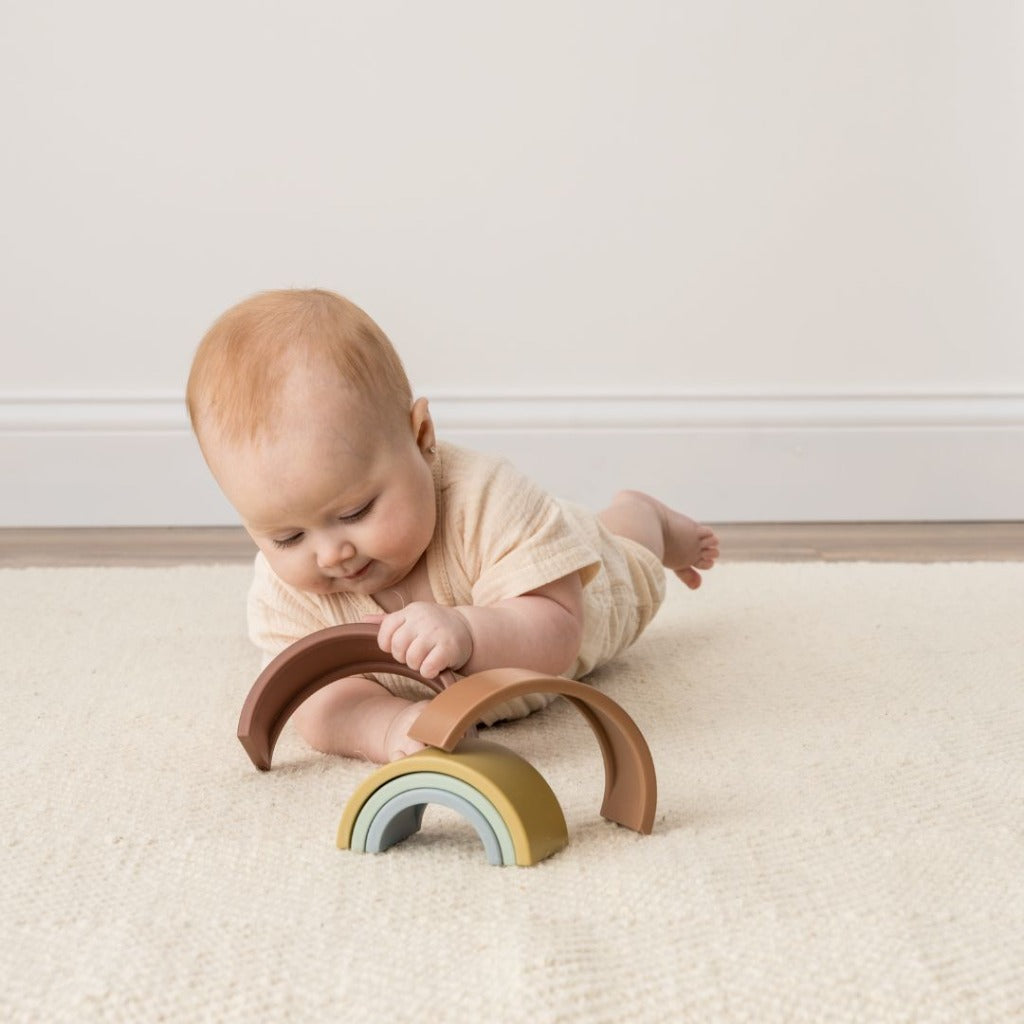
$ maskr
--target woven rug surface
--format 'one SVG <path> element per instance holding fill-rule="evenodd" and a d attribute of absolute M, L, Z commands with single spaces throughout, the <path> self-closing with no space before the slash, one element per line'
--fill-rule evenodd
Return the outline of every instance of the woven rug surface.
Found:
<path fill-rule="evenodd" d="M 421 832 L 382 855 L 337 850 L 335 836 L 343 805 L 371 766 L 312 753 L 286 728 L 270 773 L 255 772 L 235 737 L 238 714 L 259 663 L 244 634 L 245 566 L 0 571 L 0 771 L 3 866 L 0 879 L 0 1019 L 6 1022 L 189 1021 L 660 1022 L 664 1021 L 1003 1022 L 1024 1020 L 1024 563 L 1011 564 L 723 564 L 697 595 L 672 582 L 667 604 L 642 640 L 592 682 L 624 707 L 644 730 L 658 770 L 659 799 L 654 834 L 643 837 L 599 817 L 604 775 L 599 748 L 583 717 L 563 700 L 529 719 L 486 731 L 534 763 L 556 792 L 569 824 L 569 847 L 534 868 L 490 867 L 473 827 L 448 808 L 429 807 Z"/>

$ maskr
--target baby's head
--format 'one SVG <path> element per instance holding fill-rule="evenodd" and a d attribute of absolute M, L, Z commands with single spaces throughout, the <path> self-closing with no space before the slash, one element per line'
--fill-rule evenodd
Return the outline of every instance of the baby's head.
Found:
<path fill-rule="evenodd" d="M 261 293 L 226 311 L 209 330 L 196 351 L 188 383 L 187 402 L 192 424 L 211 472 L 278 575 L 293 586 L 320 593 L 350 591 L 371 594 L 393 587 L 414 567 L 432 537 L 435 515 L 432 471 L 434 432 L 426 400 L 414 401 L 402 364 L 384 333 L 361 309 L 332 292 L 293 290 Z"/>
<path fill-rule="evenodd" d="M 285 399 L 284 385 L 297 370 L 315 366 L 320 373 L 330 374 L 364 399 L 379 417 L 406 419 L 413 404 L 410 386 L 400 359 L 385 334 L 363 310 L 339 295 L 321 290 L 283 290 L 260 293 L 225 311 L 207 332 L 195 354 L 187 389 L 188 411 L 201 446 L 212 436 L 234 443 L 257 440 L 274 433 Z"/>

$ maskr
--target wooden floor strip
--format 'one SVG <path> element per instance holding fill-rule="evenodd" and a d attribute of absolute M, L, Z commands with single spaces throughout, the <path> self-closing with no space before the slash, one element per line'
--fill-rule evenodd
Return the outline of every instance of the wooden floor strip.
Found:
<path fill-rule="evenodd" d="M 823 562 L 867 561 L 930 562 L 953 561 L 1024 561 L 1024 522 L 990 522 L 986 523 L 846 523 L 724 524 L 715 527 L 722 542 L 722 561 L 800 561 Z M 185 564 L 243 563 L 251 560 L 256 548 L 242 529 L 229 527 L 191 528 L 130 527 L 126 528 L 0 528 L 0 567 L 59 566 L 155 566 Z"/>
<path fill-rule="evenodd" d="M 1024 561 L 1024 522 L 989 522 L 984 523 L 869 523 L 747 524 L 722 526 L 719 532 L 723 548 L 723 559 L 746 561 L 817 561 L 834 562 L 857 561 L 903 562 L 980 561 Z"/>

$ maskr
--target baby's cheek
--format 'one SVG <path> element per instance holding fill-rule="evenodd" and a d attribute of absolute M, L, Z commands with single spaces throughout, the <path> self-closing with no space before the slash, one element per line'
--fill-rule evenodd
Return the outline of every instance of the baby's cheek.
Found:
<path fill-rule="evenodd" d="M 385 539 L 389 555 L 398 561 L 407 560 L 416 560 L 426 549 L 430 540 L 430 533 L 426 531 L 424 523 L 414 520 L 403 523 L 387 533 Z"/>
<path fill-rule="evenodd" d="M 272 555 L 265 552 L 269 562 L 276 575 L 286 583 L 302 590 L 309 590 L 321 588 L 322 576 L 317 572 L 311 571 L 309 566 L 305 561 L 285 554 L 281 552 L 276 552 Z"/>

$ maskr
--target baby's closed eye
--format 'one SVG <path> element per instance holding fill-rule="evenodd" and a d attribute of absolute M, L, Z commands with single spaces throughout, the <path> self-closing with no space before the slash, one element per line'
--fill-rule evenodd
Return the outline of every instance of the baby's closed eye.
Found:
<path fill-rule="evenodd" d="M 376 501 L 375 497 L 356 511 L 348 514 L 342 515 L 338 517 L 340 521 L 348 523 L 357 522 L 367 516 L 372 510 Z"/>

